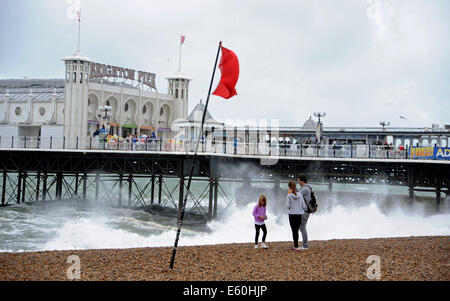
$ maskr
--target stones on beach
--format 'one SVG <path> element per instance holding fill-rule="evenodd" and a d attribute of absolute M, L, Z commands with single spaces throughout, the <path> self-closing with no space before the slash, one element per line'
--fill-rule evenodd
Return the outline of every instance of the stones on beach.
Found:
<path fill-rule="evenodd" d="M 311 241 L 309 251 L 295 252 L 290 250 L 293 242 L 270 242 L 270 249 L 262 251 L 253 249 L 252 243 L 179 247 L 174 268 L 169 268 L 172 248 L 150 248 L 116 249 L 5 253 L 0 253 L 0 280 L 68 280 L 66 273 L 69 266 L 66 261 L 69 255 L 79 255 L 81 265 L 81 280 L 186 280 L 190 281 L 201 280 L 263 280 L 368 280 L 366 273 L 369 266 L 366 262 L 367 256 L 376 255 L 381 258 L 381 280 L 450 280 L 450 273 L 448 267 L 448 256 L 450 249 L 450 237 L 446 236 L 436 237 L 390 238 Z"/>

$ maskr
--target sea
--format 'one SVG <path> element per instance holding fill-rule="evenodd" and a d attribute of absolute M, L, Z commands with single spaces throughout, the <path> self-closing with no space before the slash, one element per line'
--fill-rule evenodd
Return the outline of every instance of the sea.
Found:
<path fill-rule="evenodd" d="M 177 219 L 158 211 L 150 213 L 143 210 L 114 206 L 109 203 L 106 196 L 101 195 L 99 201 L 75 199 L 68 199 L 20 204 L 0 208 L 0 252 L 27 252 L 32 251 L 127 248 L 173 246 L 177 228 Z M 436 212 L 435 193 L 416 192 L 413 203 L 409 202 L 407 188 L 398 186 L 354 184 L 333 184 L 331 193 L 326 185 L 313 184 L 319 204 L 318 212 L 309 217 L 307 228 L 310 240 L 346 239 L 422 236 L 450 235 L 450 213 L 448 201 L 443 193 L 440 212 Z M 254 239 L 254 224 L 252 210 L 260 194 L 268 194 L 267 210 L 268 218 L 266 222 L 268 231 L 267 243 L 275 241 L 291 241 L 291 235 L 285 203 L 287 191 L 287 180 L 280 183 L 280 187 L 275 193 L 273 183 L 266 182 L 254 183 L 246 186 L 241 182 L 229 182 L 221 184 L 224 192 L 218 200 L 217 218 L 203 223 L 186 223 L 182 229 L 179 246 L 220 244 L 231 243 L 251 243 Z M 204 191 L 204 183 L 193 182 L 191 190 L 199 192 Z"/>

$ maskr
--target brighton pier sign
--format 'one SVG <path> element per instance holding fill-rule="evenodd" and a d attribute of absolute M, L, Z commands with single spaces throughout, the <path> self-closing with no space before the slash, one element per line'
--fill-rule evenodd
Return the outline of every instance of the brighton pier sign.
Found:
<path fill-rule="evenodd" d="M 155 73 L 146 72 L 133 70 L 134 69 L 125 68 L 114 66 L 97 63 L 92 63 L 90 66 L 90 79 L 107 77 L 111 78 L 120 78 L 126 80 L 126 79 L 134 81 L 135 80 L 152 88 L 156 89 L 155 79 L 156 75 Z"/>

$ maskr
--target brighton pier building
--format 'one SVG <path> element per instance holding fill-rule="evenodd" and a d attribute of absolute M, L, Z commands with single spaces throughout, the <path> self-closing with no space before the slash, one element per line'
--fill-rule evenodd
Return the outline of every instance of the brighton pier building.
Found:
<path fill-rule="evenodd" d="M 77 52 L 73 55 L 63 59 L 65 66 L 65 77 L 61 79 L 10 79 L 0 80 L 0 146 L 25 145 L 26 137 L 41 137 L 48 145 L 48 137 L 54 138 L 53 142 L 55 147 L 85 148 L 96 132 L 104 127 L 106 132 L 114 136 L 122 137 L 146 135 L 156 139 L 169 140 L 177 144 L 187 140 L 192 141 L 199 137 L 204 104 L 200 101 L 188 116 L 189 85 L 190 79 L 180 73 L 168 78 L 168 93 L 160 93 L 155 86 L 155 74 L 126 68 L 96 63 Z M 311 117 L 301 126 L 288 127 L 236 126 L 215 121 L 207 111 L 203 139 L 209 144 L 217 145 L 225 142 L 240 145 L 260 143 L 282 144 L 286 146 L 315 144 L 328 145 L 336 144 L 345 145 L 366 144 L 371 145 L 391 143 L 395 146 L 450 146 L 450 125 L 426 127 L 422 128 L 364 127 L 353 128 L 345 127 L 323 127 L 322 123 L 314 121 Z"/>
<path fill-rule="evenodd" d="M 73 55 L 63 59 L 65 66 L 65 78 L 44 80 L 36 79 L 12 79 L 0 80 L 0 136 L 35 137 L 80 137 L 80 147 L 87 141 L 81 137 L 91 137 L 98 130 L 107 124 L 107 129 L 110 134 L 125 137 L 132 135 L 146 135 L 164 139 L 173 137 L 176 133 L 172 131 L 171 126 L 173 121 L 187 118 L 189 87 L 190 79 L 180 73 L 168 78 L 168 93 L 159 93 L 155 84 L 155 74 L 131 69 L 96 63 L 77 52 Z M 108 111 L 102 111 L 102 107 L 106 107 Z"/>

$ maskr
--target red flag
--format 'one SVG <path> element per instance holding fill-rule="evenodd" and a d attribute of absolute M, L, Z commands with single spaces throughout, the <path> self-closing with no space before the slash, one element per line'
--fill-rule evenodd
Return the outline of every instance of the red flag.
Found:
<path fill-rule="evenodd" d="M 235 87 L 239 77 L 239 62 L 236 54 L 232 51 L 222 46 L 221 47 L 222 55 L 219 67 L 221 71 L 221 79 L 217 87 L 213 93 L 215 95 L 228 99 L 232 97 L 237 94 Z"/>
<path fill-rule="evenodd" d="M 182 45 L 183 44 L 185 40 L 185 36 L 183 35 L 181 36 L 180 45 Z"/>
<path fill-rule="evenodd" d="M 81 17 L 81 11 L 79 10 L 76 12 L 77 14 L 78 21 L 80 21 Z"/>

